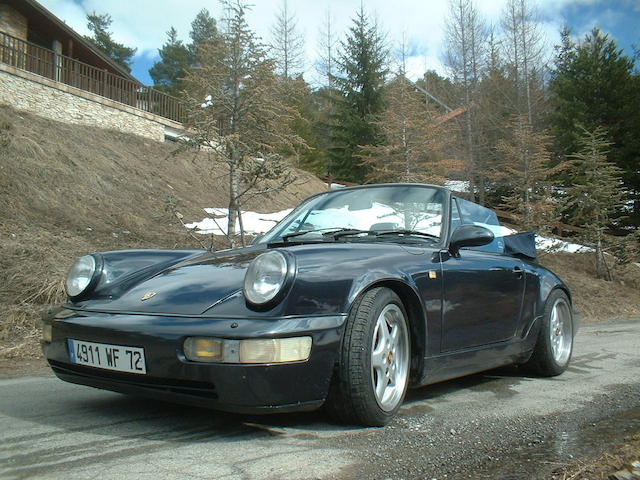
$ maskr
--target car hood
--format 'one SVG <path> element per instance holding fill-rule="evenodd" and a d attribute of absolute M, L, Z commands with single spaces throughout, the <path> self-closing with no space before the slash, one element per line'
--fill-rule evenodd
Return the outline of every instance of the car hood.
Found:
<path fill-rule="evenodd" d="M 264 248 L 249 248 L 222 253 L 206 253 L 165 269 L 128 287 L 125 291 L 120 291 L 117 284 L 110 289 L 103 289 L 99 298 L 79 302 L 77 306 L 94 311 L 186 315 L 199 315 L 226 298 L 239 292 L 242 288 L 245 273 L 250 263 Z"/>
<path fill-rule="evenodd" d="M 73 306 L 92 311 L 149 314 L 184 315 L 202 315 L 241 316 L 258 314 L 248 308 L 241 292 L 246 270 L 253 259 L 268 248 L 265 244 L 225 252 L 203 253 L 126 284 L 126 288 L 117 284 L 96 293 L 94 297 Z M 394 261 L 394 255 L 399 258 L 425 254 L 431 250 L 422 246 L 403 245 L 389 242 L 379 243 L 339 243 L 293 244 L 278 248 L 287 250 L 295 259 L 297 273 L 289 297 L 269 312 L 263 312 L 257 315 L 268 315 L 325 313 L 339 311 L 341 307 L 339 298 L 347 294 L 354 279 L 359 277 L 368 278 L 372 275 L 385 276 L 396 267 L 402 269 L 401 262 Z M 326 285 L 327 289 L 314 289 L 313 284 Z M 324 294 L 327 298 L 319 301 Z"/>

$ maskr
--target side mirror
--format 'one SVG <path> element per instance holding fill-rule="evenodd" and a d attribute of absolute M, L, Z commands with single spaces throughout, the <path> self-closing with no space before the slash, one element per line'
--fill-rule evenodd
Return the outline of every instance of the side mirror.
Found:
<path fill-rule="evenodd" d="M 457 227 L 451 236 L 449 244 L 449 252 L 454 256 L 458 256 L 460 248 L 472 246 L 480 246 L 490 244 L 494 239 L 494 234 L 488 229 L 484 227 L 476 225 L 464 225 Z"/>

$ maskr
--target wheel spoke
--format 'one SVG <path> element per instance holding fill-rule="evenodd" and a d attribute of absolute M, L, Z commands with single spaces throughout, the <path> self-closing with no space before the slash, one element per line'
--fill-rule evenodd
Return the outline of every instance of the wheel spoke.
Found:
<path fill-rule="evenodd" d="M 383 374 L 379 374 L 377 378 L 376 387 L 375 385 L 376 392 L 376 396 L 380 402 L 381 401 L 382 401 L 384 397 L 385 390 L 387 386 L 388 382 L 387 376 Z"/>
<path fill-rule="evenodd" d="M 393 362 L 390 366 L 388 370 L 389 385 L 390 384 L 395 386 L 396 380 L 396 374 L 397 366 L 395 362 Z"/>
<path fill-rule="evenodd" d="M 384 317 L 380 316 L 378 319 L 376 326 L 376 332 L 378 336 L 378 344 L 383 346 L 383 348 L 386 346 L 389 340 L 389 327 Z"/>
<path fill-rule="evenodd" d="M 390 347 L 394 349 L 397 345 L 399 340 L 400 329 L 397 323 L 393 323 L 390 334 Z"/>
<path fill-rule="evenodd" d="M 384 369 L 386 365 L 386 355 L 384 349 L 380 349 L 373 352 L 371 358 L 372 368 L 379 370 Z"/>
<path fill-rule="evenodd" d="M 409 370 L 409 350 L 408 331 L 405 317 L 402 311 L 396 304 L 390 303 L 379 313 L 374 326 L 370 354 L 372 386 L 378 404 L 384 411 L 390 411 L 397 407 L 402 398 L 407 385 Z"/>

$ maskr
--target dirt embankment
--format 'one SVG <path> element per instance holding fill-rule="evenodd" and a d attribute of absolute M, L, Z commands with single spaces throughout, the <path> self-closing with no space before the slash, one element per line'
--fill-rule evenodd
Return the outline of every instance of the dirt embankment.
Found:
<path fill-rule="evenodd" d="M 40 353 L 37 346 L 39 313 L 48 304 L 62 301 L 62 279 L 77 256 L 94 251 L 133 248 L 200 248 L 167 207 L 173 203 L 186 222 L 202 220 L 204 207 L 226 207 L 229 202 L 224 172 L 212 169 L 206 155 L 185 152 L 174 156 L 175 146 L 113 131 L 51 121 L 0 105 L 0 356 L 26 356 Z M 247 206 L 250 210 L 267 212 L 291 207 L 307 196 L 326 189 L 325 184 L 309 173 L 296 171 L 297 181 L 284 192 L 268 196 Z"/>
<path fill-rule="evenodd" d="M 539 259 L 540 263 L 553 271 L 565 281 L 572 291 L 575 308 L 582 313 L 584 323 L 630 318 L 640 318 L 640 267 L 635 264 L 618 265 L 613 258 L 609 258 L 613 281 L 605 281 L 596 278 L 594 258 L 592 253 L 560 253 L 546 254 L 542 253 Z"/>

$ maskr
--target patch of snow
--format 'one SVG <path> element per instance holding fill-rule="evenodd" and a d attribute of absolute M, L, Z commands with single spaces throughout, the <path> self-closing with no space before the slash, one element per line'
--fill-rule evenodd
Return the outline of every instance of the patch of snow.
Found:
<path fill-rule="evenodd" d="M 455 192 L 466 193 L 470 192 L 469 185 L 469 181 L 447 180 L 443 183 L 445 187 Z"/>
<path fill-rule="evenodd" d="M 492 225 L 484 223 L 478 222 L 474 222 L 474 225 L 482 226 L 488 229 L 493 233 L 495 238 L 503 237 L 511 235 L 518 233 L 517 231 L 508 227 L 501 225 Z"/>
<path fill-rule="evenodd" d="M 549 237 L 538 235 L 536 235 L 536 247 L 538 250 L 557 251 L 575 253 L 592 252 L 593 248 L 583 245 L 569 242 Z"/>
<path fill-rule="evenodd" d="M 205 108 L 209 107 L 213 105 L 212 101 L 212 97 L 211 95 L 207 95 L 205 98 L 205 102 L 201 104 L 201 108 Z"/>
<path fill-rule="evenodd" d="M 291 212 L 292 208 L 277 212 L 266 214 L 248 211 L 242 211 L 242 218 L 245 233 L 250 234 L 262 234 L 269 230 L 279 221 Z M 210 216 L 199 222 L 194 222 L 185 225 L 188 229 L 195 229 L 195 233 L 206 234 L 224 235 L 227 233 L 228 219 L 228 209 L 224 208 L 205 208 L 205 210 Z M 236 221 L 236 231 L 239 231 L 239 221 Z"/>

